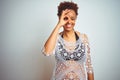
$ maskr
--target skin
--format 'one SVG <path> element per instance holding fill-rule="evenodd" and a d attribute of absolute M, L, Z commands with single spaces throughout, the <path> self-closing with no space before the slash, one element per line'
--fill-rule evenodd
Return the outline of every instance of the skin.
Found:
<path fill-rule="evenodd" d="M 59 20 L 57 24 L 52 32 L 50 36 L 46 42 L 44 46 L 45 48 L 45 52 L 48 54 L 52 52 L 55 47 L 55 43 L 57 40 L 57 36 L 59 35 L 59 31 L 62 26 L 64 28 L 63 35 L 64 39 L 66 39 L 68 41 L 75 41 L 75 37 L 73 28 L 75 24 L 76 17 L 76 15 L 74 11 L 72 10 L 65 9 L 67 10 L 63 10 L 61 16 L 60 15 Z M 68 20 L 64 20 L 65 17 L 68 17 Z M 72 17 L 74 17 L 75 18 L 73 21 Z M 68 26 L 69 23 L 70 26 Z"/>
<path fill-rule="evenodd" d="M 60 24 L 62 28 L 62 25 L 64 30 L 63 33 L 63 38 L 67 41 L 71 42 L 75 42 L 76 41 L 74 32 L 74 28 L 77 16 L 75 12 L 73 11 L 75 10 L 71 10 L 65 9 L 67 10 L 63 11 L 63 13 L 60 18 L 61 19 L 59 19 L 61 23 Z M 65 17 L 67 17 L 67 20 L 64 20 Z M 64 24 L 61 24 L 62 23 Z"/>
<path fill-rule="evenodd" d="M 45 51 L 46 55 L 48 55 L 52 52 L 55 47 L 57 39 L 57 37 L 59 34 L 63 34 L 63 38 L 67 41 L 72 42 L 76 42 L 75 33 L 74 35 L 75 30 L 74 32 L 74 28 L 77 17 L 76 12 L 75 14 L 74 10 L 68 9 L 64 10 L 63 9 L 61 16 L 59 16 L 59 19 L 57 24 L 49 37 L 44 46 L 45 47 Z M 94 78 L 93 73 L 88 73 L 88 80 L 94 80 Z M 63 32 L 59 33 L 60 28 L 62 28 L 63 26 Z M 78 32 L 76 32 L 79 36 L 81 34 Z M 67 19 L 64 18 L 68 17 L 67 18 Z M 86 37 L 87 39 L 87 36 Z"/>

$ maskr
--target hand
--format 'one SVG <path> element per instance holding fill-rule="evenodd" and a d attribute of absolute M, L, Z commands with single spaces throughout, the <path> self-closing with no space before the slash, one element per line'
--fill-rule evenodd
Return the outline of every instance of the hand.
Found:
<path fill-rule="evenodd" d="M 69 18 L 68 13 L 71 11 L 67 9 L 63 11 L 62 12 L 62 13 L 59 19 L 59 22 L 58 23 L 60 26 L 61 27 L 67 23 Z"/>

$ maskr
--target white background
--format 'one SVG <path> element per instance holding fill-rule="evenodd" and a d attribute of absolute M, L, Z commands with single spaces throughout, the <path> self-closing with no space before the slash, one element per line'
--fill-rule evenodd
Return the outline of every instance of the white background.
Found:
<path fill-rule="evenodd" d="M 44 43 L 50 34 L 57 23 L 58 19 L 57 14 L 57 7 L 62 0 L 2 0 L 4 1 L 0 1 L 0 14 L 1 18 L 0 25 L 1 23 L 0 30 L 0 76 L 1 80 L 49 80 L 52 74 L 52 71 L 54 67 L 54 56 L 49 57 L 45 57 L 41 52 L 41 49 Z M 119 34 L 120 26 L 120 0 L 72 0 L 77 3 L 79 7 L 79 13 L 76 24 L 75 29 L 75 30 L 79 31 L 88 35 L 91 47 L 92 63 L 93 63 L 95 80 L 120 80 L 120 64 L 119 60 L 120 54 L 120 46 L 119 48 L 120 42 L 119 44 L 120 38 Z"/>

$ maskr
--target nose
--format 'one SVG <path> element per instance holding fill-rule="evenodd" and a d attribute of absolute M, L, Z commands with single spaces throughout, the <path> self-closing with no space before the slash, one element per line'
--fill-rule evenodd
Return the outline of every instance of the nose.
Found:
<path fill-rule="evenodd" d="M 66 23 L 73 23 L 73 22 L 70 17 L 68 17 L 68 16 L 63 19 L 66 21 L 68 22 Z"/>
<path fill-rule="evenodd" d="M 69 17 L 68 19 L 68 23 L 72 23 L 72 21 Z"/>

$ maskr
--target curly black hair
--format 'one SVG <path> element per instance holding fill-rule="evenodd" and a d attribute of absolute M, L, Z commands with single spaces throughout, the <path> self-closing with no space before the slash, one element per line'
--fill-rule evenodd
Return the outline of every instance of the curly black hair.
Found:
<path fill-rule="evenodd" d="M 76 15 L 78 15 L 78 7 L 76 3 L 72 2 L 64 1 L 65 2 L 61 2 L 58 7 L 58 11 L 57 15 L 60 17 L 62 13 L 63 10 L 67 9 L 71 9 L 75 11 Z"/>

